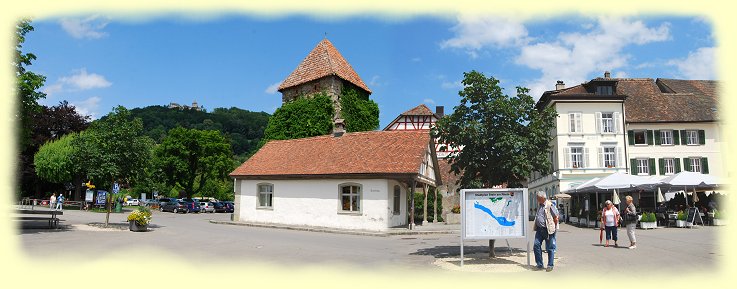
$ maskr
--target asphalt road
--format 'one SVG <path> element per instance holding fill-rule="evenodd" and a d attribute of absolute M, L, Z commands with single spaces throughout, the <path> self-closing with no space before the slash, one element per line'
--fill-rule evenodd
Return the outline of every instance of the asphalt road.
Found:
<path fill-rule="evenodd" d="M 397 266 L 425 270 L 445 270 L 433 264 L 437 259 L 459 256 L 459 236 L 452 234 L 420 235 L 404 235 L 384 237 L 363 236 L 240 226 L 210 223 L 209 220 L 229 220 L 231 214 L 179 214 L 155 212 L 149 232 L 137 233 L 120 230 L 103 231 L 85 225 L 94 222 L 104 222 L 105 214 L 66 210 L 61 222 L 63 229 L 19 229 L 18 236 L 25 251 L 32 258 L 52 257 L 62 249 L 65 254 L 77 254 L 91 258 L 105 258 L 112 249 L 133 252 L 144 250 L 164 253 L 169 258 L 186 262 L 264 262 L 276 265 L 346 265 L 371 268 L 378 266 Z M 646 268 L 666 272 L 683 267 L 685 262 L 694 270 L 708 270 L 719 266 L 722 254 L 719 249 L 718 236 L 728 227 L 664 228 L 652 230 L 637 230 L 638 249 L 604 247 L 599 244 L 599 230 L 562 225 L 557 238 L 556 272 L 592 271 L 593 276 L 605 276 L 611 272 Z M 488 253 L 487 241 L 466 241 L 465 251 L 467 255 L 479 257 Z M 522 254 L 526 246 L 523 240 L 509 240 L 515 253 Z M 111 214 L 111 223 L 124 223 L 127 214 Z M 498 241 L 496 252 L 504 255 L 508 250 L 504 241 Z M 619 230 L 620 245 L 629 245 L 625 230 Z"/>

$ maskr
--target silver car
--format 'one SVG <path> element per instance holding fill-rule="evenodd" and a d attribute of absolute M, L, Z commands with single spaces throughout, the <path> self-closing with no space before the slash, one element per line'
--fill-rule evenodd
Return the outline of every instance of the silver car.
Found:
<path fill-rule="evenodd" d="M 199 203 L 201 211 L 201 212 L 214 213 L 215 211 L 214 204 L 211 202 L 201 202 Z"/>

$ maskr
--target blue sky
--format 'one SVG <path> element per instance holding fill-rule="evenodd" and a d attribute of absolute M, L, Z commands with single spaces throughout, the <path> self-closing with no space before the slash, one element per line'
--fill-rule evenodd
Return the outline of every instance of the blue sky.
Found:
<path fill-rule="evenodd" d="M 233 106 L 254 111 L 273 112 L 281 103 L 281 95 L 274 90 L 326 34 L 373 92 L 371 98 L 379 104 L 381 129 L 402 112 L 423 103 L 429 106 L 444 105 L 448 113 L 459 101 L 458 93 L 463 72 L 477 70 L 499 79 L 507 94 L 514 94 L 516 85 L 532 88 L 532 96 L 537 99 L 543 91 L 553 89 L 556 80 L 563 80 L 569 87 L 599 76 L 607 69 L 616 77 L 716 79 L 715 42 L 708 19 L 693 17 L 579 17 L 570 15 L 540 20 L 524 20 L 494 16 L 419 17 L 400 20 L 373 18 L 320 19 L 302 16 L 287 16 L 276 18 L 259 18 L 243 16 L 225 16 L 206 20 L 172 16 L 136 21 L 92 15 L 73 18 L 38 19 L 33 22 L 35 30 L 28 35 L 24 50 L 38 55 L 31 70 L 47 76 L 46 91 L 49 97 L 41 102 L 50 106 L 66 99 L 82 112 L 98 119 L 118 104 L 129 108 L 153 105 L 166 105 L 171 102 L 189 104 L 194 100 L 209 109 Z"/>

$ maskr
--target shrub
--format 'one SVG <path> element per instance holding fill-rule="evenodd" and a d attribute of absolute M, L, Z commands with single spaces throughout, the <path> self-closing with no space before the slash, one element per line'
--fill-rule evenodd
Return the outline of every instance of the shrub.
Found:
<path fill-rule="evenodd" d="M 686 215 L 684 211 L 679 211 L 677 214 L 677 220 L 685 221 L 687 216 Z"/>
<path fill-rule="evenodd" d="M 657 220 L 655 213 L 652 213 L 646 212 L 642 214 L 642 219 L 641 217 L 640 222 L 656 222 Z"/>
<path fill-rule="evenodd" d="M 721 212 L 717 211 L 715 211 L 714 215 L 714 219 L 722 219 L 722 215 Z"/>
<path fill-rule="evenodd" d="M 452 208 L 451 212 L 457 214 L 461 213 L 460 212 L 460 205 L 456 205 Z"/>
<path fill-rule="evenodd" d="M 135 221 L 137 225 L 139 225 L 143 226 L 149 224 L 149 223 L 151 219 L 151 212 L 148 208 L 142 207 L 138 208 L 128 215 L 127 219 L 130 223 L 130 221 Z"/>

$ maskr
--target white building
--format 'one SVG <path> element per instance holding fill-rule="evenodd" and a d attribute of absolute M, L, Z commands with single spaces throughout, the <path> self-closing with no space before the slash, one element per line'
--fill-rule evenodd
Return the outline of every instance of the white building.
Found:
<path fill-rule="evenodd" d="M 435 187 L 440 182 L 436 172 L 437 162 L 433 143 L 427 131 L 372 131 L 331 135 L 300 139 L 269 142 L 231 174 L 235 182 L 235 208 L 234 217 L 235 221 L 378 231 L 385 231 L 389 228 L 408 225 L 409 196 L 420 183 Z"/>

